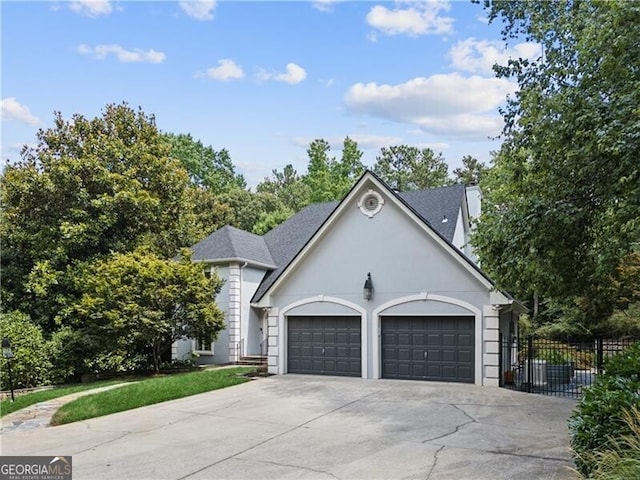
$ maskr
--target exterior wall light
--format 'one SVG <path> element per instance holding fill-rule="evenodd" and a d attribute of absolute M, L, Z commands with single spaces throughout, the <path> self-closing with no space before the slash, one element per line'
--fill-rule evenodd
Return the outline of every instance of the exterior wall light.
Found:
<path fill-rule="evenodd" d="M 372 299 L 373 297 L 374 290 L 370 272 L 369 274 L 368 272 L 367 277 L 367 278 L 364 284 L 363 291 L 363 298 L 368 301 Z"/>

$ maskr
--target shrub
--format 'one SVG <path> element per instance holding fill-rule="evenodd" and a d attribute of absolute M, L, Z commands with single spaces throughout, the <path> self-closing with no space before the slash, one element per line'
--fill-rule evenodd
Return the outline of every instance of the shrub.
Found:
<path fill-rule="evenodd" d="M 638 342 L 627 348 L 621 353 L 610 358 L 605 364 L 605 368 L 607 375 L 616 376 L 621 376 L 638 379 L 640 378 L 640 342 Z"/>
<path fill-rule="evenodd" d="M 573 362 L 576 369 L 586 369 L 593 368 L 595 364 L 595 356 L 593 351 L 587 350 L 583 350 L 576 348 L 573 354 Z"/>
<path fill-rule="evenodd" d="M 87 353 L 86 345 L 80 333 L 69 327 L 63 327 L 62 329 L 54 333 L 51 337 L 48 344 L 49 355 L 52 364 L 51 377 L 52 382 L 58 384 L 67 382 L 71 380 L 76 380 L 83 371 L 83 366 Z"/>
<path fill-rule="evenodd" d="M 30 321 L 28 316 L 20 312 L 0 313 L 0 339 L 7 337 L 10 341 L 14 357 L 11 361 L 11 369 L 14 388 L 25 388 L 34 387 L 50 383 L 50 374 L 51 364 L 48 357 L 48 349 L 41 329 Z M 9 381 L 7 361 L 3 356 L 0 360 L 0 389 L 9 390 Z"/>
<path fill-rule="evenodd" d="M 545 360 L 548 364 L 561 365 L 571 363 L 577 364 L 576 358 L 582 353 L 575 347 L 563 342 L 544 339 L 533 339 L 533 358 L 540 360 Z M 526 342 L 521 352 L 521 360 L 528 359 L 528 346 Z"/>
<path fill-rule="evenodd" d="M 608 450 L 612 439 L 619 439 L 633 434 L 629 422 L 626 422 L 622 412 L 640 408 L 640 380 L 639 376 L 640 354 L 640 343 L 629 348 L 623 353 L 613 357 L 605 364 L 606 373 L 599 377 L 591 388 L 587 389 L 569 421 L 569 426 L 572 435 L 571 443 L 575 456 L 576 466 L 582 475 L 589 476 L 598 468 L 598 459 Z"/>
<path fill-rule="evenodd" d="M 594 480 L 621 480 L 636 479 L 640 478 L 640 410 L 634 408 L 630 411 L 624 411 L 623 417 L 626 424 L 631 432 L 631 434 L 626 434 L 619 437 L 610 437 L 610 442 L 607 450 L 601 452 L 585 454 L 585 461 L 596 466 L 590 474 L 590 478 Z"/>
<path fill-rule="evenodd" d="M 545 360 L 547 364 L 560 365 L 569 364 L 572 360 L 572 356 L 570 352 L 558 350 L 553 347 L 548 348 L 543 350 L 539 350 L 536 354 L 536 358 L 541 360 Z"/>
<path fill-rule="evenodd" d="M 143 354 L 138 354 L 135 352 L 128 352 L 124 350 L 113 350 L 115 351 L 99 352 L 93 357 L 86 360 L 84 364 L 86 372 L 97 373 L 106 372 L 110 373 L 121 372 L 126 372 L 145 371 L 149 369 L 148 357 Z"/>

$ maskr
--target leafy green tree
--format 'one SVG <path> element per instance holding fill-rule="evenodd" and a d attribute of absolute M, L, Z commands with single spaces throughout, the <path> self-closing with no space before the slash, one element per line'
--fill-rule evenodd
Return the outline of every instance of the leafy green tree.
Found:
<path fill-rule="evenodd" d="M 307 173 L 304 177 L 304 183 L 308 186 L 310 193 L 309 199 L 311 203 L 315 203 L 327 201 L 334 199 L 334 192 L 331 171 L 332 165 L 336 162 L 335 157 L 330 157 L 329 154 L 331 150 L 329 143 L 323 139 L 316 139 L 310 143 L 307 152 L 309 159 Z"/>
<path fill-rule="evenodd" d="M 310 190 L 309 203 L 316 203 L 341 199 L 346 194 L 356 181 L 364 173 L 365 168 L 361 161 L 362 153 L 358 148 L 357 143 L 347 136 L 343 143 L 343 152 L 340 160 L 329 156 L 331 149 L 329 143 L 323 139 L 317 139 L 311 142 L 307 152 L 309 159 L 307 172 L 303 180 Z"/>
<path fill-rule="evenodd" d="M 217 200 L 223 204 L 228 205 L 231 215 L 227 224 L 246 231 L 252 232 L 256 224 L 265 215 L 285 210 L 286 208 L 280 199 L 269 193 L 256 193 L 241 189 L 237 189 L 218 196 Z"/>
<path fill-rule="evenodd" d="M 363 151 L 359 150 L 357 142 L 347 136 L 344 140 L 342 149 L 341 160 L 333 165 L 332 171 L 334 179 L 336 183 L 336 192 L 337 196 L 333 200 L 341 200 L 348 192 L 365 171 L 365 167 L 362 162 Z"/>
<path fill-rule="evenodd" d="M 50 384 L 50 373 L 51 365 L 48 355 L 45 341 L 42 330 L 31 322 L 28 316 L 16 311 L 9 313 L 0 313 L 0 339 L 6 338 L 10 340 L 14 357 L 10 360 L 13 384 L 13 388 L 27 388 Z M 0 389 L 9 390 L 9 384 L 7 360 L 3 356 L 0 360 Z"/>
<path fill-rule="evenodd" d="M 436 155 L 430 148 L 420 149 L 414 146 L 400 145 L 399 146 L 383 147 L 380 154 L 376 159 L 374 171 L 378 176 L 393 188 L 399 191 L 409 191 L 444 186 L 451 184 L 448 174 L 448 167 L 441 154 Z"/>
<path fill-rule="evenodd" d="M 205 277 L 202 266 L 191 262 L 187 251 L 182 251 L 182 261 L 166 260 L 143 250 L 127 253 L 117 253 L 95 263 L 84 279 L 86 286 L 82 297 L 73 307 L 73 313 L 77 323 L 76 327 L 87 335 L 99 339 L 104 349 L 120 351 L 124 349 L 131 354 L 149 352 L 155 369 L 159 370 L 162 352 L 181 336 L 216 338 L 218 333 L 224 326 L 224 315 L 215 303 L 215 298 L 224 282 L 214 274 L 209 278 Z"/>
<path fill-rule="evenodd" d="M 220 228 L 228 224 L 232 224 L 236 217 L 231 206 L 223 201 L 220 195 L 216 195 L 209 189 L 198 187 L 190 188 L 189 194 L 192 199 L 196 226 L 195 231 L 197 232 L 194 238 L 195 243 Z"/>
<path fill-rule="evenodd" d="M 179 134 L 167 133 L 163 135 L 171 146 L 170 156 L 179 160 L 181 164 L 189 174 L 191 182 L 195 185 L 207 188 L 217 195 L 238 188 L 246 188 L 246 181 L 242 175 L 236 173 L 235 168 L 228 151 L 224 149 L 217 151 L 210 146 L 205 147 L 201 141 L 194 140 L 190 134 Z"/>
<path fill-rule="evenodd" d="M 258 193 L 272 194 L 282 201 L 282 203 L 291 211 L 296 212 L 310 203 L 310 187 L 303 181 L 303 177 L 299 175 L 292 165 L 288 163 L 281 172 L 276 169 L 272 170 L 272 176 L 264 179 L 261 183 L 258 184 L 256 189 Z"/>
<path fill-rule="evenodd" d="M 52 383 L 57 384 L 61 384 L 70 382 L 77 382 L 81 380 L 81 374 L 89 372 L 95 372 L 95 353 L 100 350 L 100 340 L 85 335 L 80 331 L 66 325 L 52 334 L 47 343 L 48 355 L 52 366 L 50 373 Z M 112 371 L 123 370 L 116 367 L 116 368 L 104 369 Z"/>
<path fill-rule="evenodd" d="M 576 324 L 591 330 L 612 312 L 616 298 L 610 294 L 611 277 L 622 258 L 640 243 L 640 171 L 638 160 L 640 145 L 640 88 L 640 50 L 637 46 L 640 30 L 640 4 L 625 1 L 592 2 L 569 0 L 562 2 L 519 2 L 497 1 L 488 3 L 489 19 L 503 19 L 503 36 L 506 41 L 525 39 L 541 44 L 543 54 L 536 60 L 518 59 L 509 61 L 508 65 L 494 67 L 499 77 L 516 79 L 519 86 L 518 94 L 510 98 L 504 110 L 505 126 L 503 133 L 504 142 L 484 188 L 485 206 L 476 241 L 483 267 L 506 287 L 516 280 L 520 296 L 535 292 L 547 303 L 575 313 Z"/>
<path fill-rule="evenodd" d="M 58 111 L 55 115 L 53 128 L 38 131 L 38 146 L 23 149 L 21 160 L 13 165 L 7 165 L 2 177 L 3 289 L 6 293 L 4 308 L 28 310 L 36 322 L 53 331 L 53 318 L 77 292 L 72 286 L 74 278 L 87 262 L 111 252 L 129 251 L 141 245 L 149 245 L 159 253 L 169 256 L 175 254 L 177 248 L 191 244 L 194 234 L 193 208 L 188 193 L 188 175 L 178 162 L 170 158 L 168 145 L 156 128 L 154 117 L 122 105 L 107 105 L 101 117 L 89 119 L 77 114 L 67 122 Z"/>
<path fill-rule="evenodd" d="M 288 165 L 280 172 L 276 170 L 272 170 L 272 176 L 263 180 L 257 187 L 257 192 L 272 194 L 282 201 L 286 208 L 273 214 L 267 212 L 265 217 L 266 222 L 257 229 L 263 232 L 267 226 L 271 228 L 276 224 L 286 219 L 288 215 L 298 211 L 309 204 L 342 199 L 366 169 L 361 161 L 362 155 L 356 142 L 347 136 L 343 143 L 342 154 L 339 160 L 330 155 L 332 149 L 325 139 L 317 139 L 311 142 L 307 150 L 309 159 L 307 171 L 304 175 L 299 175 L 292 165 Z"/>
<path fill-rule="evenodd" d="M 262 212 L 253 227 L 252 232 L 258 235 L 263 235 L 283 222 L 293 215 L 295 213 L 287 208 L 270 212 Z"/>
<path fill-rule="evenodd" d="M 454 169 L 455 182 L 467 185 L 479 185 L 483 175 L 487 169 L 486 165 L 485 165 L 477 159 L 469 155 L 465 155 L 462 159 L 462 167 Z"/>

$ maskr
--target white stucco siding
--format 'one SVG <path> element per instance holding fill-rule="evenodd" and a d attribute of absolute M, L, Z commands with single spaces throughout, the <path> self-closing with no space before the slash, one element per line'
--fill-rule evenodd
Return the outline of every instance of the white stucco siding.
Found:
<path fill-rule="evenodd" d="M 453 245 L 457 247 L 460 251 L 465 252 L 465 246 L 468 240 L 467 231 L 466 233 L 464 222 L 464 217 L 462 209 L 459 209 L 456 219 L 456 223 L 453 240 L 452 241 Z"/>
<path fill-rule="evenodd" d="M 337 296 L 372 309 L 394 298 L 422 292 L 438 293 L 444 295 L 454 295 L 473 304 L 482 305 L 488 301 L 488 290 L 478 279 L 474 278 L 462 264 L 454 258 L 396 205 L 387 200 L 382 211 L 372 218 L 365 217 L 357 207 L 347 208 L 305 258 L 272 295 L 273 304 L 282 307 L 299 299 L 320 294 Z M 362 298 L 362 290 L 368 271 L 372 276 L 375 294 L 373 301 L 365 302 Z"/>
<path fill-rule="evenodd" d="M 216 297 L 216 303 L 224 312 L 228 311 L 229 301 L 229 286 L 228 282 L 229 276 L 229 270 L 228 266 L 217 266 L 213 267 L 212 271 L 216 273 L 224 282 L 220 292 Z"/>
<path fill-rule="evenodd" d="M 197 364 L 214 364 L 227 363 L 228 359 L 229 333 L 227 328 L 227 323 L 229 308 L 229 288 L 228 284 L 229 272 L 228 266 L 206 266 L 205 269 L 216 273 L 224 282 L 220 292 L 216 297 L 215 302 L 225 315 L 225 326 L 219 333 L 213 347 L 213 355 L 209 354 L 201 354 L 197 360 Z M 172 359 L 182 361 L 188 359 L 194 350 L 196 345 L 195 339 L 188 338 L 178 340 L 172 344 Z"/>
<path fill-rule="evenodd" d="M 476 317 L 476 383 L 483 383 L 482 357 L 485 349 L 483 342 L 483 307 L 489 304 L 490 294 L 486 282 L 481 279 L 434 238 L 401 207 L 385 196 L 385 204 L 381 211 L 371 219 L 363 215 L 354 202 L 343 209 L 330 227 L 271 293 L 270 303 L 279 314 L 270 316 L 271 321 L 278 324 L 279 337 L 269 341 L 277 345 L 277 357 L 270 352 L 270 373 L 284 373 L 286 316 L 283 311 L 321 315 L 337 314 L 344 307 L 326 302 L 304 303 L 306 299 L 321 296 L 337 298 L 363 309 L 363 377 L 377 378 L 380 358 L 379 327 L 379 314 L 436 315 L 468 315 Z M 367 272 L 371 273 L 374 289 L 374 298 L 370 301 L 363 300 L 363 287 Z M 394 304 L 395 300 L 417 295 L 430 295 L 429 301 L 405 302 Z M 383 313 L 379 307 L 390 305 Z M 293 310 L 291 305 L 303 302 Z"/>
<path fill-rule="evenodd" d="M 250 301 L 260 284 L 265 274 L 265 270 L 256 268 L 248 265 L 246 266 L 241 266 L 241 272 L 240 276 L 241 284 L 240 301 L 241 305 L 240 328 L 240 333 L 242 345 L 242 355 L 257 355 L 261 353 L 260 348 L 260 344 L 262 340 L 262 319 L 259 313 L 254 311 L 250 306 Z"/>
<path fill-rule="evenodd" d="M 479 186 L 475 185 L 466 187 L 466 192 L 467 202 L 469 214 L 471 220 L 477 219 L 481 215 L 481 211 L 482 193 Z"/>
<path fill-rule="evenodd" d="M 185 359 L 190 358 L 192 349 L 192 339 L 179 339 L 174 342 L 172 346 L 172 360 L 182 361 L 187 360 Z"/>
<path fill-rule="evenodd" d="M 229 333 L 227 328 L 229 309 L 229 270 L 228 266 L 217 266 L 212 270 L 225 281 L 215 301 L 224 314 L 225 328 L 219 333 L 218 337 L 214 343 L 213 356 L 207 357 L 203 356 L 199 358 L 199 363 L 213 363 L 220 364 L 229 362 Z"/>
<path fill-rule="evenodd" d="M 467 233 L 465 252 L 470 259 L 479 264 L 479 260 L 472 245 L 469 241 L 469 238 L 475 229 L 475 223 L 479 218 L 481 214 L 482 193 L 479 186 L 475 185 L 466 187 L 467 208 L 468 210 L 470 226 Z"/>

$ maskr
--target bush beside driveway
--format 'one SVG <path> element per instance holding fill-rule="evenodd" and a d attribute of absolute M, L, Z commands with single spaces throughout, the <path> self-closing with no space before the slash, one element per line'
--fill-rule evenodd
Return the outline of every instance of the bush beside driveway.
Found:
<path fill-rule="evenodd" d="M 335 478 L 344 479 L 363 478 L 550 479 L 572 478 L 567 419 L 576 403 L 572 400 L 519 393 L 491 387 L 437 383 L 288 375 L 262 379 L 234 387 L 82 422 L 38 431 L 4 435 L 2 441 L 3 455 L 73 455 L 74 479 L 86 479 Z"/>

